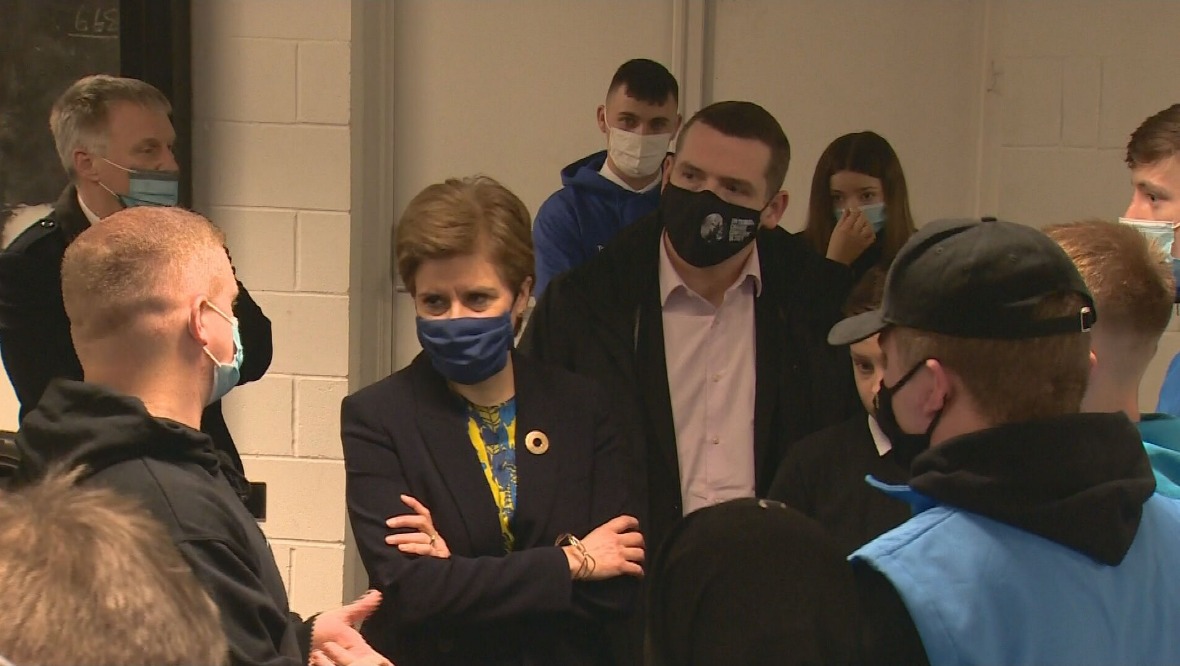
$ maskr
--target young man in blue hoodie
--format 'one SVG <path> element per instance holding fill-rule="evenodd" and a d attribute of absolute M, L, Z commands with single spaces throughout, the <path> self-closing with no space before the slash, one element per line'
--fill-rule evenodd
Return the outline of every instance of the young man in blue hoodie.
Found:
<path fill-rule="evenodd" d="M 1099 316 L 1091 332 L 1091 345 L 1095 358 L 1081 407 L 1084 412 L 1123 412 L 1137 424 L 1155 474 L 1157 493 L 1180 499 L 1180 418 L 1166 414 L 1139 413 L 1139 386 L 1149 364 L 1157 352 L 1159 340 L 1170 318 L 1175 287 L 1173 275 L 1163 252 L 1132 227 L 1101 220 L 1090 220 L 1048 227 L 1045 231 L 1072 259 L 1093 297 Z"/>
<path fill-rule="evenodd" d="M 659 201 L 662 167 L 670 142 L 679 128 L 681 117 L 678 113 L 678 83 L 663 65 L 647 59 L 633 59 L 620 66 L 610 83 L 605 102 L 597 108 L 597 123 L 607 142 L 607 149 L 587 156 L 565 167 L 561 173 L 563 187 L 547 199 L 538 210 L 533 229 L 536 260 L 536 281 L 535 294 L 538 299 L 551 279 L 591 258 L 624 227 L 655 210 Z"/>

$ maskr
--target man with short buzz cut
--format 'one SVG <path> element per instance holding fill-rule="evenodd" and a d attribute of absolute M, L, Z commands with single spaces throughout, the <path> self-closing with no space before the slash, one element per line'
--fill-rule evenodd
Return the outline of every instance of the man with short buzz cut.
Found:
<path fill-rule="evenodd" d="M 94 666 L 223 666 L 227 656 L 226 641 L 217 610 L 161 526 L 136 501 L 106 488 L 75 485 L 77 471 L 67 474 L 53 472 L 39 482 L 12 492 L 0 492 L 0 584 L 5 600 L 0 606 L 0 655 L 18 665 L 49 664 L 86 664 Z"/>
<path fill-rule="evenodd" d="M 68 88 L 53 105 L 49 122 L 62 165 L 72 182 L 57 201 L 51 214 L 23 232 L 0 254 L 0 356 L 19 401 L 22 420 L 36 405 L 52 378 L 82 379 L 82 369 L 70 340 L 69 323 L 62 304 L 60 267 L 65 250 L 82 232 L 120 210 L 138 206 L 176 206 L 179 202 L 178 165 L 172 150 L 176 136 L 169 117 L 172 108 L 164 95 L 150 84 L 135 79 L 103 75 L 83 77 Z M 270 322 L 239 281 L 238 311 L 245 354 L 240 373 L 241 384 L 262 378 L 271 361 L 272 343 Z M 215 396 L 202 413 L 201 429 L 212 437 L 232 486 L 260 517 L 264 513 L 260 493 L 251 498 L 240 456 L 223 417 L 220 396 Z"/>
<path fill-rule="evenodd" d="M 294 666 L 308 663 L 311 651 L 338 643 L 358 657 L 378 657 L 351 626 L 376 609 L 382 595 L 373 591 L 350 605 L 319 614 L 307 623 L 289 613 L 284 585 L 264 535 L 227 482 L 210 436 L 198 430 L 204 406 L 234 386 L 242 354 L 235 300 L 240 296 L 220 232 L 201 216 L 172 207 L 136 207 L 120 211 L 80 233 L 65 252 L 61 267 L 63 303 L 85 382 L 59 378 L 50 383 L 36 408 L 27 414 L 16 437 L 22 456 L 20 478 L 35 479 L 52 465 L 77 469 L 82 484 L 108 487 L 138 500 L 164 527 L 197 578 L 218 607 L 228 640 L 231 666 L 259 665 Z"/>
<path fill-rule="evenodd" d="M 1168 259 L 1159 247 L 1129 226 L 1101 220 L 1088 220 L 1048 227 L 1044 230 L 1071 258 L 1093 296 L 1097 310 L 1101 315 L 1091 331 L 1091 344 L 1095 357 L 1081 409 L 1088 412 L 1123 412 L 1137 424 L 1152 464 L 1158 492 L 1180 499 L 1180 418 L 1160 413 L 1139 413 L 1139 385 L 1158 349 L 1160 339 L 1172 314 L 1174 282 Z"/>
<path fill-rule="evenodd" d="M 659 200 L 661 166 L 681 120 L 678 110 L 678 83 L 663 65 L 648 59 L 632 59 L 620 66 L 611 80 L 604 103 L 597 108 L 598 129 L 606 138 L 607 148 L 576 161 L 561 170 L 562 188 L 548 198 L 537 211 L 533 229 L 536 259 L 536 285 L 534 293 L 539 298 L 552 278 L 592 258 L 624 227 L 655 210 Z"/>
<path fill-rule="evenodd" d="M 1180 502 L 1156 493 L 1152 471 L 1135 425 L 1122 413 L 1078 413 L 1087 388 L 1095 304 L 1082 278 L 1062 249 L 1037 228 L 992 220 L 939 220 L 926 225 L 904 245 L 889 271 L 881 308 L 840 321 L 829 334 L 831 344 L 847 344 L 879 334 L 886 368 L 877 396 L 877 422 L 893 443 L 908 439 L 928 449 L 914 457 L 909 485 L 880 487 L 912 504 L 914 517 L 856 551 L 850 558 L 861 599 L 865 636 L 863 664 L 1180 664 L 1180 573 L 1173 564 L 1180 555 Z"/>

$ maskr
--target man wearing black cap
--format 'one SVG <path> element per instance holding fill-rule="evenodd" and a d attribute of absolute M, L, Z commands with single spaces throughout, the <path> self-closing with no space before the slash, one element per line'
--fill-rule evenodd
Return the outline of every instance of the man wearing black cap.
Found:
<path fill-rule="evenodd" d="M 906 439 L 929 449 L 914 458 L 910 485 L 882 489 L 911 501 L 917 515 L 851 555 L 871 635 L 865 639 L 868 663 L 995 664 L 1180 663 L 1180 576 L 1173 564 L 1180 555 L 1180 502 L 1159 495 L 1137 429 L 1124 414 L 1078 414 L 1090 365 L 1088 332 L 1096 319 L 1091 296 L 1071 261 L 1053 241 L 1036 229 L 999 221 L 944 220 L 927 225 L 904 246 L 888 274 L 882 308 L 841 321 L 829 332 L 831 344 L 847 344 L 879 332 L 885 359 L 884 378 L 878 394 L 878 421 L 894 443 Z"/>

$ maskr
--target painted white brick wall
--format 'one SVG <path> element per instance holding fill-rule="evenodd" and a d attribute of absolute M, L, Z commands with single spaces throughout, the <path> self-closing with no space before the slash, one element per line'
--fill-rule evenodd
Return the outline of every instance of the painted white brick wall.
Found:
<path fill-rule="evenodd" d="M 225 401 L 226 416 L 251 478 L 269 483 L 268 521 L 263 525 L 288 588 L 292 609 L 306 615 L 342 602 L 345 534 L 344 477 L 339 438 L 339 403 L 347 391 L 350 200 L 350 4 L 348 0 L 202 0 L 193 4 L 194 150 L 195 205 L 225 231 L 239 276 L 273 322 L 275 355 L 265 379 L 235 390 Z"/>

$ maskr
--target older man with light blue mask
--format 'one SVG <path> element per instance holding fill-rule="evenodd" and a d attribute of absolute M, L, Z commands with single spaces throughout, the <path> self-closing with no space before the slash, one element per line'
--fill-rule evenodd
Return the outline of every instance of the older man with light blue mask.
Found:
<path fill-rule="evenodd" d="M 85 77 L 71 85 L 55 103 L 49 119 L 60 161 L 71 181 L 49 215 L 21 233 L 0 256 L 0 355 L 21 406 L 21 418 L 35 406 L 52 378 L 82 379 L 82 371 L 70 339 L 70 323 L 64 312 L 60 290 L 60 267 L 65 250 L 83 231 L 123 209 L 139 206 L 178 206 L 181 181 L 178 162 L 173 150 L 177 135 L 169 117 L 172 105 L 158 89 L 141 80 L 103 75 Z M 261 378 L 271 362 L 272 348 L 270 322 L 241 284 L 237 312 L 241 320 L 242 348 L 248 351 L 239 379 L 250 382 Z M 228 478 L 245 501 L 251 497 L 237 449 L 222 416 L 218 394 L 202 418 L 202 429 L 214 439 Z M 251 504 L 254 514 L 262 516 L 261 504 Z M 238 377 L 225 390 L 240 382 Z"/>

